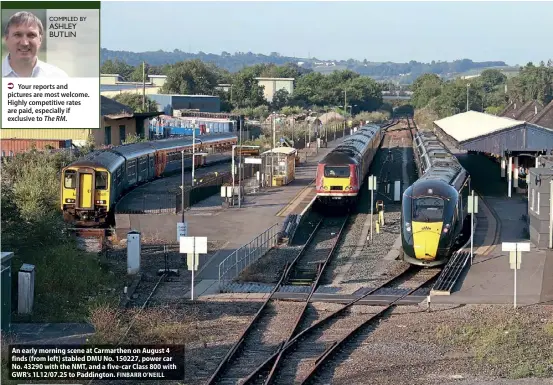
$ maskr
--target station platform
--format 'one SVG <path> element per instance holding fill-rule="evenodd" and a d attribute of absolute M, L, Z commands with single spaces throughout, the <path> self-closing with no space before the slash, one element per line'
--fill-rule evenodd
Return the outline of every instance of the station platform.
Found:
<path fill-rule="evenodd" d="M 491 160 L 480 154 L 458 156 L 461 162 L 471 175 L 474 189 L 480 193 L 479 212 L 477 216 L 477 228 L 475 232 L 473 265 L 467 267 L 449 296 L 432 296 L 431 303 L 448 304 L 510 304 L 514 302 L 514 272 L 509 265 L 509 252 L 502 252 L 501 242 L 530 242 L 527 230 L 527 200 L 524 195 L 514 194 L 510 199 L 506 195 L 506 183 L 500 179 L 496 164 Z M 526 305 L 553 302 L 553 253 L 549 250 L 539 250 L 532 244 L 530 252 L 522 253 L 521 267 L 517 272 L 517 305 Z M 490 180 L 494 175 L 498 175 L 497 180 Z"/>
<path fill-rule="evenodd" d="M 185 214 L 185 218 L 188 222 L 189 234 L 227 240 L 225 246 L 206 261 L 200 257 L 200 266 L 197 273 L 198 281 L 194 286 L 195 297 L 218 293 L 218 284 L 219 264 L 233 252 L 243 245 L 248 243 L 265 230 L 274 225 L 280 226 L 289 214 L 301 214 L 313 203 L 315 195 L 314 180 L 316 172 L 317 163 L 330 151 L 344 139 L 340 138 L 333 142 L 328 142 L 328 148 L 312 149 L 307 155 L 304 162 L 296 167 L 295 180 L 286 186 L 265 188 L 254 194 L 246 195 L 241 208 L 236 207 L 225 209 L 221 208 L 221 197 L 214 196 L 204 202 L 203 207 L 194 207 Z M 208 201 L 219 202 L 217 206 L 213 206 L 210 211 Z M 214 215 L 218 218 L 208 218 Z M 189 292 L 184 296 L 190 296 Z"/>

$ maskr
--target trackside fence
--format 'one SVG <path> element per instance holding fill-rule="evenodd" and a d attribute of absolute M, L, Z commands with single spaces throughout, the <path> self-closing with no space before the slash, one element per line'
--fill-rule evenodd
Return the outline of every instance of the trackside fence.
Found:
<path fill-rule="evenodd" d="M 233 252 L 219 264 L 219 290 L 222 291 L 225 285 L 233 281 L 240 273 L 243 270 L 267 253 L 268 251 L 277 245 L 279 231 L 278 224 L 275 224 L 269 228 L 248 243 L 242 246 Z"/>

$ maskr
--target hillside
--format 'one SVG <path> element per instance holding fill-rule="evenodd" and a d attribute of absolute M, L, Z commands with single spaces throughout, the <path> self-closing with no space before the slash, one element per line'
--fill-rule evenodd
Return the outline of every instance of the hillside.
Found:
<path fill-rule="evenodd" d="M 323 73 L 327 73 L 337 70 L 349 69 L 363 75 L 371 76 L 377 80 L 393 80 L 402 83 L 410 83 L 423 73 L 434 73 L 448 78 L 457 74 L 476 71 L 477 72 L 489 67 L 507 67 L 506 63 L 502 61 L 474 62 L 468 59 L 457 60 L 452 62 L 433 61 L 429 63 L 422 63 L 414 61 L 407 63 L 395 63 L 389 62 L 381 63 L 353 60 L 320 60 L 316 58 L 303 58 L 283 56 L 275 52 L 268 55 L 238 52 L 234 54 L 223 52 L 219 55 L 200 52 L 196 53 L 189 53 L 178 50 L 167 52 L 162 50 L 145 52 L 114 51 L 101 48 L 101 62 L 118 59 L 134 66 L 146 61 L 150 65 L 159 66 L 166 64 L 172 64 L 180 61 L 196 59 L 212 63 L 231 72 L 236 72 L 247 66 L 265 63 L 280 65 L 290 62 L 301 64 L 302 67 Z"/>

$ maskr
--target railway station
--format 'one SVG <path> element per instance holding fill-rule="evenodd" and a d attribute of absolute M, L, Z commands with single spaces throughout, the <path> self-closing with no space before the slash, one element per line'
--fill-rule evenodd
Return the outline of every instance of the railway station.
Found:
<path fill-rule="evenodd" d="M 536 202 L 536 176 L 550 173 L 545 155 L 553 146 L 553 130 L 522 121 L 470 111 L 433 122 L 437 134 L 458 157 L 471 176 L 472 187 L 481 198 L 482 212 L 478 213 L 475 240 L 474 263 L 463 273 L 451 295 L 432 298 L 433 303 L 509 303 L 513 301 L 514 274 L 509 263 L 509 253 L 502 250 L 502 242 L 531 243 L 530 253 L 522 253 L 518 281 L 519 288 L 517 301 L 525 305 L 553 300 L 553 259 L 548 240 L 544 241 L 543 233 L 550 234 L 549 190 L 541 193 L 542 199 L 541 204 Z M 537 210 L 538 206 L 543 211 L 540 218 Z M 546 215 L 547 229 L 543 225 Z M 532 204 L 532 194 L 536 203 Z"/>

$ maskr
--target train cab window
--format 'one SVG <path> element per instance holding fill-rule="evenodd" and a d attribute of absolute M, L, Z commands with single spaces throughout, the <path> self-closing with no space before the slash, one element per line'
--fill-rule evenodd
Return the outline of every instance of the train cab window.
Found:
<path fill-rule="evenodd" d="M 327 177 L 334 178 L 332 177 L 338 178 L 342 178 L 351 176 L 350 175 L 350 171 L 349 166 L 325 166 L 324 172 L 324 176 Z"/>
<path fill-rule="evenodd" d="M 108 173 L 106 172 L 96 172 L 95 177 L 95 188 L 99 190 L 106 190 L 108 186 Z"/>
<path fill-rule="evenodd" d="M 66 170 L 64 176 L 64 187 L 68 189 L 75 189 L 76 187 L 76 171 L 72 170 Z"/>
<path fill-rule="evenodd" d="M 413 214 L 413 222 L 438 222 L 443 220 L 444 205 L 444 201 L 442 198 L 432 197 L 422 197 L 414 199 Z"/>

